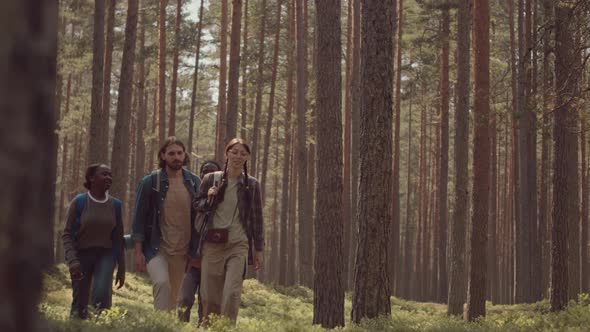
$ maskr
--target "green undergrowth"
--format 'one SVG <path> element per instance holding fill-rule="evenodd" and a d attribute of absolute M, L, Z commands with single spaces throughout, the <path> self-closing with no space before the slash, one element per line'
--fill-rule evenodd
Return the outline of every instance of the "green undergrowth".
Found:
<path fill-rule="evenodd" d="M 421 303 L 392 298 L 392 316 L 363 321 L 358 325 L 350 323 L 351 297 L 347 292 L 345 303 L 346 326 L 334 330 L 351 332 L 370 331 L 548 331 L 588 331 L 590 327 L 590 298 L 585 294 L 580 296 L 579 301 L 571 303 L 566 311 L 558 313 L 549 313 L 549 302 L 543 301 L 526 305 L 495 305 L 487 304 L 487 318 L 468 324 L 459 318 L 446 316 L 446 306 L 433 303 Z M 152 304 L 152 293 L 149 281 L 145 275 L 128 273 L 125 287 L 119 290 L 114 289 L 113 308 L 85 321 L 68 319 L 71 299 L 71 289 L 67 268 L 61 265 L 44 278 L 44 295 L 39 310 L 52 331 L 181 331 L 200 331 L 194 323 L 179 323 L 173 314 L 154 311 Z M 214 332 L 223 331 L 270 332 L 283 331 L 326 331 L 318 325 L 312 325 L 313 309 L 313 292 L 304 286 L 286 287 L 265 285 L 253 280 L 246 280 L 237 325 L 233 326 L 224 318 L 215 318 L 207 331 Z M 192 317 L 197 317 L 196 308 L 193 308 Z"/>

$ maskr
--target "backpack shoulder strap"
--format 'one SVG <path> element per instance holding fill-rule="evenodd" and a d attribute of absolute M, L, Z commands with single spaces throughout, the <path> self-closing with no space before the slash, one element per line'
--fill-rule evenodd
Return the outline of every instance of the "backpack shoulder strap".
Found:
<path fill-rule="evenodd" d="M 221 171 L 216 171 L 214 174 L 213 184 L 212 185 L 216 183 L 217 182 L 218 184 L 221 180 L 221 179 L 223 172 Z"/>
<path fill-rule="evenodd" d="M 88 199 L 88 195 L 87 193 L 83 193 L 78 195 L 74 198 L 76 210 L 76 219 L 75 219 L 72 231 L 73 231 L 73 236 L 75 237 L 78 230 L 79 230 L 81 222 L 81 216 L 84 209 L 86 205 Z"/>

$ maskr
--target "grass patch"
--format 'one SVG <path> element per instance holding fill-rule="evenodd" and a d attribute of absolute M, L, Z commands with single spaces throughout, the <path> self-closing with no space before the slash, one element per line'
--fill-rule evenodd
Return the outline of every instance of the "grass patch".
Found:
<path fill-rule="evenodd" d="M 461 332 L 484 331 L 587 331 L 590 324 L 590 297 L 586 294 L 581 295 L 577 301 L 572 301 L 565 311 L 558 313 L 550 313 L 548 300 L 532 304 L 507 306 L 487 304 L 487 317 L 474 323 L 466 323 L 462 319 L 446 316 L 446 306 L 434 303 L 422 303 L 404 300 L 392 297 L 392 316 L 362 321 L 359 325 L 350 323 L 351 295 L 347 292 L 345 302 L 345 312 L 346 326 L 333 330 L 347 332 L 374 331 L 453 331 Z M 39 309 L 50 331 L 120 331 L 124 332 L 139 331 L 155 332 L 178 331 L 182 332 L 199 331 L 194 322 L 188 323 L 178 322 L 174 314 L 158 312 L 153 309 L 151 285 L 146 275 L 128 273 L 125 287 L 119 290 L 113 289 L 113 308 L 85 321 L 68 319 L 71 300 L 71 287 L 67 267 L 60 265 L 44 278 L 44 292 Z M 231 331 L 258 332 L 272 332 L 327 331 L 317 325 L 312 325 L 313 311 L 313 292 L 309 289 L 301 286 L 285 287 L 261 284 L 255 280 L 246 280 L 237 325 L 233 327 L 228 320 L 221 317 L 214 319 L 208 331 L 212 332 Z M 190 317 L 197 318 L 196 306 Z"/>

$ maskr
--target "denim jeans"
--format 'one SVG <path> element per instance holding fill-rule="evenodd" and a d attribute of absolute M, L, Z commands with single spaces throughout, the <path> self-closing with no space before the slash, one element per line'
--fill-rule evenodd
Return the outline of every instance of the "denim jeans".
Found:
<path fill-rule="evenodd" d="M 111 293 L 113 274 L 115 263 L 112 248 L 90 248 L 78 250 L 78 258 L 80 262 L 83 276 L 81 280 L 72 280 L 73 299 L 72 302 L 70 316 L 84 319 L 88 318 L 88 312 L 87 307 L 90 302 L 95 308 L 100 309 L 110 308 L 111 304 Z M 92 285 L 92 293 L 90 291 Z"/>
<path fill-rule="evenodd" d="M 185 273 L 179 293 L 178 298 L 178 317 L 180 321 L 186 322 L 190 322 L 190 313 L 195 301 L 195 293 L 197 293 L 198 303 L 198 309 L 199 323 L 201 322 L 202 316 L 202 309 L 200 291 L 201 270 L 194 267 L 191 267 L 189 271 Z"/>

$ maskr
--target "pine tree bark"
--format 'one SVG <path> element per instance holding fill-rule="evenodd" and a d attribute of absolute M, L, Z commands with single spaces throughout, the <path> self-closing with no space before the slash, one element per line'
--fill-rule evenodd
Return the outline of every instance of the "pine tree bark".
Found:
<path fill-rule="evenodd" d="M 99 162 L 106 163 L 108 160 L 108 117 L 102 107 L 103 84 L 104 52 L 104 15 L 105 9 L 104 4 L 104 0 L 96 0 L 94 5 L 93 46 L 92 83 L 91 106 L 90 129 L 90 139 L 88 147 L 88 160 L 90 164 Z"/>
<path fill-rule="evenodd" d="M 243 43 L 242 55 L 245 60 L 242 66 L 242 74 L 241 99 L 241 117 L 240 136 L 247 141 L 247 100 L 248 73 L 248 66 L 249 62 L 248 59 L 249 55 L 248 50 L 248 40 L 249 36 L 248 27 L 248 7 L 249 1 L 245 0 L 244 7 L 244 20 Z"/>
<path fill-rule="evenodd" d="M 439 213 L 438 220 L 438 255 L 437 259 L 438 263 L 438 293 L 437 300 L 441 303 L 446 303 L 448 294 L 447 255 L 447 219 L 448 213 L 447 209 L 448 177 L 449 131 L 449 105 L 450 99 L 449 76 L 450 30 L 450 3 L 447 2 L 444 6 L 442 13 L 441 42 L 441 74 L 440 95 L 441 99 L 440 110 L 440 152 L 439 169 L 440 175 L 438 179 L 438 209 Z"/>
<path fill-rule="evenodd" d="M 199 21 L 197 29 L 197 34 L 195 58 L 195 66 L 194 70 L 193 79 L 191 101 L 189 123 L 188 150 L 190 154 L 193 152 L 194 126 L 196 110 L 196 106 L 197 90 L 199 78 L 199 67 L 201 47 L 201 38 L 202 34 L 203 20 L 204 0 L 201 0 L 199 8 Z M 195 165 L 196 170 L 197 165 Z"/>
<path fill-rule="evenodd" d="M 277 0 L 277 7 L 275 41 L 273 53 L 273 57 L 271 81 L 271 86 L 269 98 L 269 103 L 267 117 L 267 122 L 265 127 L 263 149 L 264 149 L 262 163 L 261 181 L 262 185 L 262 196 L 264 199 L 266 193 L 265 186 L 267 176 L 270 142 L 270 133 L 272 129 L 272 123 L 274 116 L 274 109 L 276 85 L 277 80 L 278 66 L 279 54 L 280 32 L 281 18 L 282 0 Z"/>
<path fill-rule="evenodd" d="M 180 36 L 180 28 L 181 24 L 182 12 L 182 0 L 177 0 L 176 9 L 175 29 L 174 36 L 173 59 L 172 76 L 171 80 L 170 99 L 170 112 L 169 119 L 168 136 L 176 136 L 176 111 L 177 89 L 178 76 L 179 58 Z"/>
<path fill-rule="evenodd" d="M 415 227 L 413 210 L 410 206 L 413 193 L 412 186 L 412 170 L 413 166 L 412 161 L 412 139 L 413 135 L 412 128 L 412 115 L 413 93 L 414 86 L 410 86 L 410 100 L 408 110 L 408 114 L 409 118 L 408 123 L 408 145 L 407 168 L 407 181 L 406 216 L 404 241 L 403 268 L 401 275 L 401 282 L 398 287 L 399 295 L 405 299 L 410 299 L 412 296 L 410 275 L 414 273 L 413 268 L 413 258 L 415 254 L 415 250 L 412 249 L 412 243 L 414 243 L 415 233 L 414 235 Z M 403 11 L 403 0 L 400 0 L 400 16 Z M 397 26 L 401 27 L 404 22 L 400 19 L 400 24 Z"/>
<path fill-rule="evenodd" d="M 139 60 L 138 85 L 136 98 L 139 98 L 138 102 L 137 117 L 136 147 L 135 156 L 135 176 L 132 180 L 132 184 L 138 183 L 147 171 L 145 163 L 146 158 L 146 149 L 147 143 L 145 139 L 147 120 L 148 95 L 146 86 L 147 84 L 145 68 L 147 54 L 145 46 L 145 40 L 146 16 L 145 11 L 141 10 L 141 15 L 138 56 Z M 144 3 L 141 8 L 145 8 Z"/>
<path fill-rule="evenodd" d="M 291 127 L 291 116 L 294 108 L 293 97 L 294 79 L 293 75 L 294 61 L 293 57 L 294 53 L 294 44 L 293 39 L 295 23 L 295 16 L 292 4 L 288 4 L 289 20 L 288 37 L 288 47 L 286 48 L 287 68 L 287 91 L 285 112 L 284 129 L 285 136 L 283 146 L 285 147 L 283 161 L 281 199 L 281 213 L 280 218 L 281 222 L 280 241 L 280 262 L 279 285 L 287 285 L 288 260 L 294 259 L 288 253 L 288 239 L 295 235 L 289 231 L 289 225 L 293 222 L 289 220 L 290 210 L 290 180 L 289 173 L 291 162 L 292 144 Z"/>
<path fill-rule="evenodd" d="M 397 3 L 393 0 L 368 0 L 363 2 L 362 17 L 362 27 L 363 45 L 361 63 L 362 104 L 360 130 L 360 143 L 364 148 L 360 154 L 360 174 L 358 203 L 359 239 L 355 271 L 355 282 L 352 309 L 352 321 L 358 323 L 364 318 L 372 318 L 382 315 L 389 316 L 391 312 L 389 294 L 387 242 L 390 228 L 391 212 L 389 205 L 391 200 L 391 182 L 392 164 L 383 160 L 391 160 L 392 155 L 393 81 L 393 48 L 395 12 L 394 8 Z"/>
<path fill-rule="evenodd" d="M 474 106 L 474 145 L 473 168 L 474 172 L 473 189 L 473 206 L 470 265 L 467 299 L 467 307 L 465 317 L 466 321 L 472 321 L 486 314 L 485 304 L 486 296 L 486 280 L 487 260 L 486 255 L 489 196 L 489 162 L 490 156 L 489 123 L 490 102 L 489 81 L 489 35 L 490 9 L 488 0 L 474 0 L 473 16 L 478 18 L 478 24 L 474 26 L 474 81 L 475 85 Z"/>
<path fill-rule="evenodd" d="M 166 97 L 166 9 L 168 0 L 159 0 L 159 7 L 158 26 L 159 36 L 158 61 L 158 96 L 157 94 L 158 102 L 158 144 L 162 145 L 166 137 L 166 105 L 165 101 Z"/>
<path fill-rule="evenodd" d="M 254 116 L 252 136 L 252 142 L 253 150 L 251 156 L 251 168 L 252 174 L 255 174 L 259 166 L 258 148 L 260 121 L 262 102 L 262 97 L 264 81 L 264 62 L 265 46 L 266 24 L 266 0 L 262 0 L 261 7 L 262 5 L 262 14 L 260 20 L 260 30 L 258 50 L 258 57 L 257 80 L 256 94 Z"/>
<path fill-rule="evenodd" d="M 448 315 L 462 315 L 466 296 L 465 280 L 466 276 L 465 253 L 465 241 L 467 230 L 469 189 L 468 184 L 469 117 L 470 65 L 470 54 L 471 0 L 460 0 L 457 15 L 457 81 L 456 92 L 457 100 L 455 108 L 454 166 L 456 175 L 454 186 L 455 198 L 453 216 L 450 227 L 450 246 L 448 311 Z"/>
<path fill-rule="evenodd" d="M 541 163 L 541 167 L 539 203 L 539 213 L 538 217 L 539 231 L 539 240 L 542 244 L 542 287 L 544 296 L 548 295 L 546 290 L 549 288 L 549 282 L 550 248 L 546 230 L 549 228 L 548 223 L 549 190 L 550 177 L 549 179 L 550 163 L 549 148 L 551 136 L 550 131 L 550 112 L 552 108 L 551 101 L 551 96 L 554 94 L 552 90 L 553 86 L 553 78 L 551 66 L 552 49 L 551 40 L 551 32 L 546 30 L 543 34 L 543 53 L 542 76 L 543 110 L 542 120 Z M 553 2 L 549 0 L 543 0 L 543 14 L 544 20 L 543 25 L 547 26 L 552 20 Z"/>
<path fill-rule="evenodd" d="M 110 192 L 114 196 L 124 200 L 127 190 L 129 169 L 130 135 L 130 126 L 132 99 L 135 56 L 136 37 L 138 17 L 138 0 L 128 0 L 127 18 L 125 28 L 125 40 L 123 50 L 117 108 L 114 137 L 113 141 L 112 160 L 111 166 L 114 180 Z M 142 98 L 142 96 L 136 96 L 136 98 Z"/>
<path fill-rule="evenodd" d="M 352 72 L 351 78 L 352 80 L 352 92 L 351 103 L 352 107 L 351 130 L 351 198 L 350 238 L 351 248 L 349 255 L 349 266 L 348 277 L 350 290 L 354 287 L 354 279 L 356 256 L 356 252 L 358 244 L 357 195 L 358 197 L 358 190 L 360 150 L 360 111 L 361 95 L 360 74 L 361 28 L 361 0 L 349 0 L 353 2 L 353 12 L 352 16 L 353 28 L 352 53 L 353 51 Z"/>
<path fill-rule="evenodd" d="M 342 209 L 343 231 L 343 252 L 344 256 L 343 265 L 343 283 L 346 290 L 350 290 L 349 275 L 348 271 L 350 267 L 349 257 L 352 251 L 351 238 L 351 168 L 351 144 L 352 92 L 352 63 L 353 59 L 352 42 L 352 24 L 352 0 L 348 0 L 347 5 L 347 35 L 346 58 L 346 77 L 345 86 L 344 127 L 343 150 L 343 171 Z"/>
<path fill-rule="evenodd" d="M 105 53 L 104 57 L 103 80 L 102 107 L 106 117 L 107 129 L 110 117 L 111 95 L 111 79 L 114 44 L 114 30 L 115 20 L 116 0 L 108 0 L 107 18 L 106 27 Z M 103 161 L 107 163 L 107 160 Z"/>
<path fill-rule="evenodd" d="M 557 93 L 556 100 L 556 108 L 554 112 L 554 156 L 553 169 L 553 200 L 551 250 L 551 279 L 550 295 L 551 311 L 563 310 L 572 294 L 568 294 L 572 289 L 569 285 L 575 282 L 570 271 L 572 267 L 569 260 L 573 255 L 569 246 L 572 231 L 577 236 L 574 229 L 570 229 L 570 220 L 579 221 L 578 174 L 578 158 L 577 131 L 578 120 L 577 113 L 572 102 L 572 98 L 576 92 L 575 82 L 572 78 L 573 72 L 572 68 L 576 60 L 574 45 L 574 28 L 572 18 L 572 8 L 565 1 L 559 1 L 555 6 L 555 69 Z"/>
<path fill-rule="evenodd" d="M 232 23 L 231 30 L 230 53 L 230 59 L 228 85 L 227 109 L 225 135 L 225 143 L 236 137 L 237 133 L 238 106 L 239 104 L 239 80 L 240 58 L 241 19 L 242 17 L 242 0 L 232 0 Z M 262 183 L 263 189 L 266 183 L 263 179 Z"/>
<path fill-rule="evenodd" d="M 394 134 L 393 141 L 393 162 L 392 167 L 393 171 L 392 180 L 392 187 L 391 224 L 389 244 L 388 247 L 389 263 L 390 290 L 392 295 L 396 295 L 396 285 L 398 282 L 399 268 L 401 255 L 400 250 L 400 226 L 401 222 L 400 211 L 400 136 L 401 110 L 401 48 L 402 26 L 396 22 L 401 21 L 401 17 L 397 13 L 397 8 L 394 8 L 393 16 L 396 16 L 395 26 L 397 30 L 397 37 L 394 42 L 395 48 L 395 94 L 394 98 L 395 102 Z M 402 0 L 399 0 L 399 7 L 403 6 Z"/>
<path fill-rule="evenodd" d="M 341 84 L 341 43 L 340 0 L 316 0 L 317 65 L 315 67 L 316 79 L 317 153 L 322 157 L 317 159 L 318 181 L 316 194 L 315 237 L 316 250 L 314 264 L 315 270 L 313 287 L 314 291 L 314 309 L 313 324 L 319 324 L 326 329 L 344 325 L 344 299 L 342 237 L 342 201 L 340 196 L 331 194 L 342 192 L 342 145 Z"/>
<path fill-rule="evenodd" d="M 49 268 L 52 248 L 51 223 L 46 222 L 48 216 L 54 216 L 56 157 L 55 151 L 57 143 L 55 133 L 57 126 L 55 103 L 58 23 L 58 1 L 1 1 L 0 10 L 3 14 L 3 27 L 0 31 L 0 42 L 3 46 L 0 56 L 0 98 L 2 102 L 0 109 L 3 119 L 0 125 L 0 157 L 6 165 L 19 165 L 2 169 L 6 177 L 0 192 L 2 203 L 1 231 L 3 244 L 0 250 L 0 309 L 0 329 L 4 331 L 38 331 L 44 324 L 39 317 L 38 306 L 42 293 L 43 270 Z"/>
<path fill-rule="evenodd" d="M 312 273 L 312 247 L 311 228 L 309 222 L 311 216 L 307 215 L 306 210 L 308 196 L 305 194 L 308 190 L 307 167 L 307 132 L 306 128 L 307 100 L 308 76 L 307 67 L 307 30 L 305 25 L 304 0 L 296 0 L 296 44 L 297 64 L 296 68 L 297 82 L 296 94 L 297 124 L 297 145 L 296 156 L 298 173 L 297 174 L 297 189 L 298 193 L 297 204 L 298 209 L 297 214 L 299 230 L 299 255 L 300 267 L 298 271 L 301 284 L 309 287 L 313 286 L 311 277 Z"/>
<path fill-rule="evenodd" d="M 221 24 L 219 36 L 220 40 L 220 46 L 219 50 L 220 56 L 220 67 L 219 85 L 216 130 L 216 141 L 215 159 L 218 161 L 225 161 L 225 141 L 226 118 L 227 84 L 227 45 L 228 23 L 228 0 L 221 0 Z M 257 146 L 253 145 L 253 150 L 255 150 Z M 256 174 L 253 171 L 252 174 Z"/>

